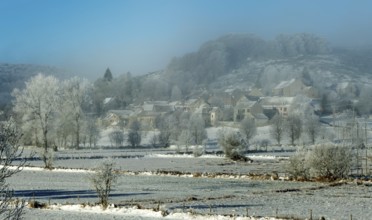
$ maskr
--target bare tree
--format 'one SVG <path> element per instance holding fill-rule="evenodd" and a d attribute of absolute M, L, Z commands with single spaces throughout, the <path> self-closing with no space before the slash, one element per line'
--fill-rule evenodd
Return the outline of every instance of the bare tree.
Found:
<path fill-rule="evenodd" d="M 13 191 L 8 187 L 10 186 L 6 183 L 6 179 L 21 171 L 26 161 L 24 159 L 18 160 L 18 164 L 14 164 L 14 160 L 21 158 L 23 152 L 23 148 L 20 148 L 18 143 L 21 137 L 20 133 L 16 127 L 12 119 L 8 121 L 0 124 L 0 218 L 3 219 L 21 219 L 21 218 L 25 204 L 23 200 L 14 199 L 13 195 Z M 12 169 L 9 168 L 12 166 Z"/>
<path fill-rule="evenodd" d="M 35 145 L 43 147 L 44 150 L 42 154 L 42 158 L 46 168 L 51 168 L 52 164 L 49 149 L 52 145 L 53 140 L 48 133 L 52 130 L 53 121 L 57 111 L 58 104 L 60 101 L 60 93 L 59 82 L 54 76 L 46 76 L 39 74 L 26 82 L 26 88 L 21 91 L 16 89 L 13 93 L 15 100 L 14 111 L 21 116 L 23 125 L 22 128 L 23 132 L 29 133 L 30 132 L 35 134 Z M 40 144 L 39 140 L 42 140 Z"/>
<path fill-rule="evenodd" d="M 139 121 L 138 120 L 134 120 L 130 125 L 130 129 L 128 135 L 128 141 L 132 147 L 137 147 L 141 142 L 141 125 Z"/>
<path fill-rule="evenodd" d="M 153 148 L 157 147 L 159 141 L 158 136 L 159 135 L 153 134 L 150 139 L 150 143 Z"/>
<path fill-rule="evenodd" d="M 188 147 L 191 145 L 192 141 L 192 137 L 190 131 L 187 129 L 184 130 L 183 129 L 178 139 L 179 145 L 184 146 L 185 146 L 185 150 L 187 154 L 189 152 Z"/>
<path fill-rule="evenodd" d="M 249 119 L 247 118 L 242 121 L 241 120 L 240 127 L 240 131 L 241 133 L 244 137 L 246 141 L 246 152 L 248 149 L 250 140 L 256 135 L 257 129 L 255 123 L 253 119 Z"/>
<path fill-rule="evenodd" d="M 188 127 L 192 140 L 192 142 L 190 143 L 197 145 L 201 145 L 203 141 L 203 140 L 207 138 L 207 134 L 205 128 L 205 124 L 204 119 L 200 116 L 195 114 L 191 116 Z"/>
<path fill-rule="evenodd" d="M 99 203 L 102 205 L 103 209 L 106 209 L 108 205 L 109 194 L 110 194 L 112 187 L 115 183 L 117 179 L 117 175 L 114 171 L 114 167 L 115 163 L 113 161 L 109 160 L 105 160 L 96 168 L 94 173 L 90 174 L 88 177 L 99 198 Z"/>
<path fill-rule="evenodd" d="M 115 144 L 116 148 L 117 147 L 123 146 L 124 138 L 124 133 L 120 130 L 114 130 L 116 131 L 112 131 L 109 135 L 110 142 Z"/>
<path fill-rule="evenodd" d="M 313 116 L 313 117 L 308 118 L 305 123 L 305 131 L 309 137 L 311 141 L 312 144 L 315 144 L 316 140 L 317 137 L 320 131 L 320 126 L 319 119 Z"/>
<path fill-rule="evenodd" d="M 171 137 L 171 135 L 170 131 L 166 129 L 162 129 L 161 131 L 160 129 L 160 132 L 158 136 L 159 144 L 163 147 L 169 147 L 171 142 L 170 135 Z"/>
<path fill-rule="evenodd" d="M 159 127 L 160 132 L 158 136 L 159 144 L 163 146 L 164 147 L 169 147 L 169 144 L 170 146 L 172 140 L 176 140 L 176 139 L 178 136 L 179 131 L 179 127 L 177 127 L 177 121 L 175 117 L 171 115 L 167 115 L 169 116 L 164 116 L 159 118 L 158 129 Z"/>
<path fill-rule="evenodd" d="M 277 115 L 272 119 L 272 123 L 270 133 L 272 137 L 276 140 L 278 145 L 280 145 L 283 137 L 284 129 L 284 119 L 281 115 Z"/>
<path fill-rule="evenodd" d="M 86 130 L 85 131 L 88 138 L 88 142 L 90 147 L 94 146 L 94 148 L 97 144 L 98 140 L 100 136 L 100 131 L 96 123 L 96 119 L 93 117 L 89 118 L 88 118 L 86 126 Z"/>
<path fill-rule="evenodd" d="M 286 127 L 286 131 L 291 141 L 292 146 L 296 145 L 293 143 L 300 138 L 302 133 L 302 121 L 300 117 L 296 115 L 289 115 L 287 119 Z"/>

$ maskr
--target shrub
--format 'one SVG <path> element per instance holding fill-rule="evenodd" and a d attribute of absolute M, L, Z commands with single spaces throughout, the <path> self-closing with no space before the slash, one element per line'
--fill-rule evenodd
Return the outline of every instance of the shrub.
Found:
<path fill-rule="evenodd" d="M 304 152 L 297 152 L 297 153 L 289 158 L 289 163 L 286 168 L 286 169 L 290 176 L 291 177 L 295 179 L 308 179 L 310 175 L 308 165 L 307 167 L 306 158 L 306 153 Z"/>
<path fill-rule="evenodd" d="M 46 151 L 42 150 L 39 154 L 41 158 L 44 162 L 46 170 L 47 169 L 51 169 L 49 170 L 53 169 L 53 165 L 55 158 L 54 152 L 52 151 Z"/>
<path fill-rule="evenodd" d="M 311 173 L 313 176 L 325 178 L 333 180 L 339 178 L 346 177 L 350 170 L 352 161 L 352 152 L 349 148 L 339 146 L 331 145 L 317 145 L 313 150 L 309 156 L 307 160 L 309 165 L 311 169 Z"/>
<path fill-rule="evenodd" d="M 193 148 L 193 153 L 194 157 L 199 157 L 203 155 L 204 153 L 204 149 L 202 147 L 196 146 Z"/>
<path fill-rule="evenodd" d="M 99 200 L 99 203 L 102 205 L 103 209 L 106 209 L 108 205 L 108 200 L 110 192 L 114 183 L 116 182 L 117 178 L 117 174 L 115 174 L 113 169 L 115 164 L 115 163 L 110 160 L 105 160 L 98 166 L 93 174 L 89 175 L 89 179 L 98 196 Z"/>
<path fill-rule="evenodd" d="M 244 148 L 243 143 L 243 139 L 240 134 L 239 132 L 221 132 L 219 136 L 219 138 L 218 142 L 222 149 L 226 157 L 233 160 L 242 160 L 246 161 L 247 159 L 243 154 L 243 150 Z"/>
<path fill-rule="evenodd" d="M 333 180 L 340 178 L 346 177 L 350 169 L 352 161 L 352 154 L 351 150 L 345 147 L 337 146 L 329 144 L 325 144 L 321 145 L 315 146 L 315 148 L 307 153 L 301 152 L 294 155 L 289 159 L 289 163 L 286 169 L 287 171 L 292 177 L 297 178 L 301 177 L 307 179 L 311 177 L 316 178 L 320 178 L 324 179 Z"/>

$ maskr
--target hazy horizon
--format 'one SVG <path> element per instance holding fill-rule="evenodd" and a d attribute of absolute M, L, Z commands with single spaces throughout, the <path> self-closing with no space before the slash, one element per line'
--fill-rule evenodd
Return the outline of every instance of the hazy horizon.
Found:
<path fill-rule="evenodd" d="M 112 0 L 108 1 L 98 0 L 57 0 L 53 1 L 41 0 L 37 1 L 27 0 L 1 0 L 0 5 L 0 24 L 5 34 L 0 35 L 0 63 L 23 63 L 54 66 L 66 69 L 84 77 L 95 78 L 102 75 L 108 66 L 115 76 L 129 71 L 134 75 L 143 74 L 165 68 L 173 57 L 195 51 L 205 42 L 229 33 L 253 33 L 264 39 L 272 39 L 277 35 L 305 32 L 315 34 L 326 39 L 333 45 L 341 45 L 349 47 L 359 47 L 372 44 L 372 13 L 372 2 L 367 0 L 353 1 L 335 1 L 297 1 L 293 0 L 275 1 L 271 0 L 263 1 L 214 1 L 210 0 L 174 1 L 168 0 L 148 1 L 144 0 L 128 1 Z"/>

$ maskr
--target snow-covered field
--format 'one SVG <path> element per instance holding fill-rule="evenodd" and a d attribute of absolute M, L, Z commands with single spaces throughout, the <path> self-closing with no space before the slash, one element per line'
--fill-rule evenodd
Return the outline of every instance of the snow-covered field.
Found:
<path fill-rule="evenodd" d="M 56 154 L 55 166 L 60 168 L 51 171 L 40 168 L 42 164 L 39 160 L 30 161 L 31 167 L 27 167 L 21 172 L 9 179 L 9 183 L 15 191 L 15 196 L 51 204 L 48 209 L 26 209 L 25 219 L 204 219 L 255 219 L 242 217 L 248 215 L 258 217 L 262 216 L 271 217 L 279 216 L 286 217 L 291 216 L 295 217 L 308 218 L 311 209 L 314 219 L 324 216 L 328 219 L 350 219 L 350 214 L 355 219 L 369 219 L 372 214 L 372 209 L 370 205 L 372 197 L 372 183 L 359 185 L 352 183 L 331 185 L 324 183 L 259 180 L 250 177 L 250 174 L 270 174 L 274 171 L 278 172 L 280 176 L 284 175 L 283 165 L 287 163 L 287 158 L 292 152 L 279 152 L 246 155 L 253 159 L 253 163 L 232 162 L 218 155 L 207 155 L 196 158 L 190 155 L 180 155 L 168 150 L 138 150 L 140 151 L 112 149 L 113 150 L 97 150 L 61 151 Z M 82 207 L 81 204 L 93 204 L 97 201 L 96 194 L 92 189 L 87 178 L 88 172 L 106 157 L 111 157 L 117 163 L 116 168 L 119 172 L 119 178 L 110 197 L 110 202 L 120 207 L 112 207 L 105 211 L 100 210 L 97 206 L 88 206 Z M 169 213 L 165 218 L 159 212 L 151 211 L 158 208 Z"/>

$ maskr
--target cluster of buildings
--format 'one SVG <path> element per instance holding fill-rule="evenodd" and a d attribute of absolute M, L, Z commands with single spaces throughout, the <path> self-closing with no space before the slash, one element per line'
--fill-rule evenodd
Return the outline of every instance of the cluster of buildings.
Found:
<path fill-rule="evenodd" d="M 156 121 L 158 117 L 178 111 L 185 111 L 194 114 L 199 114 L 204 119 L 206 126 L 217 126 L 222 122 L 239 122 L 246 118 L 254 120 L 257 126 L 262 126 L 268 124 L 271 118 L 278 114 L 287 117 L 296 96 L 300 94 L 310 98 L 316 98 L 318 95 L 313 87 L 304 85 L 300 79 L 290 79 L 292 80 L 280 82 L 272 91 L 273 96 L 264 96 L 260 89 L 252 89 L 249 91 L 236 90 L 229 92 L 223 92 L 206 97 L 195 99 L 189 99 L 185 101 L 176 101 L 172 102 L 164 101 L 146 101 L 140 106 L 133 107 L 129 110 L 109 110 L 104 120 L 107 126 L 126 126 L 134 119 L 140 121 L 143 126 L 152 129 L 156 127 Z"/>

